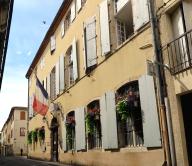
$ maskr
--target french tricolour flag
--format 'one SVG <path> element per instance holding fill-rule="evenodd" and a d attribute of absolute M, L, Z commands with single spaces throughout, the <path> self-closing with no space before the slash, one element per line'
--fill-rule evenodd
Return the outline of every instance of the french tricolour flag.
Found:
<path fill-rule="evenodd" d="M 36 75 L 36 92 L 34 96 L 33 106 L 33 110 L 39 114 L 43 116 L 45 116 L 47 112 L 49 107 L 48 106 L 48 95 L 47 91 L 46 91 L 41 83 L 37 77 Z"/>

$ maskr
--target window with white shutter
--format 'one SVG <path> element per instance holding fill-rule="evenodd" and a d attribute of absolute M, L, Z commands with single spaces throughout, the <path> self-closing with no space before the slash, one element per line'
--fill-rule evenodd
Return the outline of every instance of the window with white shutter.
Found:
<path fill-rule="evenodd" d="M 51 55 L 53 53 L 56 48 L 56 39 L 55 35 L 52 35 L 50 39 L 50 45 Z"/>
<path fill-rule="evenodd" d="M 59 87 L 60 83 L 59 85 L 60 81 L 60 78 L 59 67 L 60 69 L 59 60 L 56 64 L 55 69 L 56 75 L 55 73 L 56 85 L 56 95 L 58 95 L 60 91 L 60 85 Z"/>
<path fill-rule="evenodd" d="M 77 53 L 77 46 L 76 42 L 77 44 L 76 38 L 74 38 L 72 44 L 72 55 L 71 59 L 72 57 L 73 67 L 73 77 L 74 81 L 78 79 L 78 68 Z"/>
<path fill-rule="evenodd" d="M 63 38 L 65 34 L 65 23 L 62 19 L 61 26 L 61 37 Z"/>
<path fill-rule="evenodd" d="M 110 40 L 109 25 L 109 19 L 108 4 L 108 0 L 104 0 L 100 5 L 100 21 L 101 37 L 101 41 L 102 55 L 105 55 L 110 52 L 111 48 L 110 44 Z"/>
<path fill-rule="evenodd" d="M 33 118 L 33 96 L 29 96 L 29 109 L 28 107 L 29 115 L 28 113 L 29 118 Z"/>
<path fill-rule="evenodd" d="M 76 16 L 76 9 L 75 0 L 73 0 L 71 8 L 71 22 L 73 22 Z"/>
<path fill-rule="evenodd" d="M 76 8 L 77 12 L 79 12 L 82 6 L 82 0 L 76 0 Z"/>
<path fill-rule="evenodd" d="M 114 149 L 118 148 L 117 128 L 116 112 L 115 93 L 113 92 L 107 92 L 106 94 L 101 97 L 100 102 L 101 123 L 102 137 L 102 147 L 105 149 Z"/>
<path fill-rule="evenodd" d="M 85 108 L 83 107 L 81 107 L 75 110 L 75 114 L 76 130 L 76 138 L 75 136 L 76 140 L 76 150 L 78 151 L 85 150 L 86 148 L 85 128 Z"/>
<path fill-rule="evenodd" d="M 149 22 L 149 17 L 148 2 L 147 0 L 132 0 L 133 17 L 134 27 L 134 31 L 138 30 L 140 28 L 145 24 L 148 22 Z"/>
<path fill-rule="evenodd" d="M 59 68 L 60 78 L 59 82 L 60 81 L 59 85 L 60 84 L 59 88 L 60 86 L 60 91 L 59 89 L 60 93 L 63 92 L 64 88 L 65 90 L 65 71 L 64 73 L 65 67 L 65 60 L 64 62 L 65 59 L 63 54 L 62 54 L 59 59 L 59 65 L 60 63 Z"/>
<path fill-rule="evenodd" d="M 157 106 L 155 91 L 154 82 L 153 77 L 148 75 L 143 75 L 139 80 L 139 90 L 140 96 L 141 108 L 143 116 L 143 128 L 144 142 L 144 146 L 149 147 L 161 147 L 161 141 L 160 130 Z"/>
<path fill-rule="evenodd" d="M 50 77 L 50 97 L 52 100 L 56 98 L 56 71 L 55 67 L 54 67 L 51 72 Z"/>
<path fill-rule="evenodd" d="M 88 73 L 94 69 L 97 63 L 97 58 L 96 41 L 96 18 L 94 17 L 91 18 L 85 23 L 84 32 L 85 47 L 84 45 L 86 58 L 85 61 L 86 59 L 85 65 L 86 63 L 86 73 Z"/>

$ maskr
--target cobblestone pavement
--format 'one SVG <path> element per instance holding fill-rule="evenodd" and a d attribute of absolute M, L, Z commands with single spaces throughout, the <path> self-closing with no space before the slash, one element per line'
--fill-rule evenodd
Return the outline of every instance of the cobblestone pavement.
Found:
<path fill-rule="evenodd" d="M 36 160 L 28 159 L 25 157 L 0 157 L 0 166 L 68 166 L 70 165 L 65 165 L 53 162 L 40 161 Z"/>

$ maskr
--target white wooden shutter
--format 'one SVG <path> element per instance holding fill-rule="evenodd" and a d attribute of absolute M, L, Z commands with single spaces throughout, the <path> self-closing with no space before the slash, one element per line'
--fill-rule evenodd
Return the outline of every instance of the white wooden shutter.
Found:
<path fill-rule="evenodd" d="M 55 79 L 56 83 L 56 95 L 60 94 L 59 93 L 60 85 L 59 87 L 60 80 L 59 75 L 60 77 L 59 70 L 60 66 L 59 65 L 59 60 L 56 64 L 56 76 L 55 77 L 56 81 Z"/>
<path fill-rule="evenodd" d="M 75 2 L 75 0 L 73 0 L 73 2 L 71 8 L 71 22 L 73 22 L 76 16 Z"/>
<path fill-rule="evenodd" d="M 116 112 L 115 97 L 115 93 L 113 92 L 108 92 L 103 96 L 102 96 L 100 101 L 101 113 L 101 118 L 102 136 L 102 144 L 104 149 L 114 149 L 118 148 L 117 128 Z"/>
<path fill-rule="evenodd" d="M 66 126 L 65 125 L 66 117 L 64 114 L 64 119 L 62 121 L 62 125 L 61 123 L 62 127 L 62 145 L 64 153 L 66 150 L 67 152 L 66 139 Z"/>
<path fill-rule="evenodd" d="M 85 133 L 85 109 L 86 108 L 82 107 L 75 110 L 75 116 L 76 126 L 75 130 L 76 134 L 76 149 L 77 151 L 84 150 L 86 148 Z"/>
<path fill-rule="evenodd" d="M 73 73 L 74 79 L 75 81 L 78 77 L 78 69 L 77 54 L 76 41 L 75 37 L 72 44 L 72 55 L 73 69 Z"/>
<path fill-rule="evenodd" d="M 96 21 L 95 17 L 92 17 L 91 19 L 86 22 L 85 38 L 86 50 L 87 66 L 88 67 L 90 67 L 96 64 L 97 62 L 96 57 L 97 59 L 96 50 Z"/>
<path fill-rule="evenodd" d="M 61 36 L 62 38 L 65 34 L 65 27 L 64 20 L 62 20 L 61 25 Z"/>
<path fill-rule="evenodd" d="M 44 81 L 44 88 L 47 92 L 47 78 L 45 78 Z"/>
<path fill-rule="evenodd" d="M 85 40 L 86 36 L 86 28 L 84 24 L 83 25 L 83 33 L 82 37 L 83 43 L 83 54 L 84 66 L 83 67 L 85 71 L 87 67 L 87 63 L 86 52 L 86 40 L 85 42 L 86 38 Z"/>
<path fill-rule="evenodd" d="M 59 61 L 60 65 L 59 66 L 60 80 L 59 79 L 60 83 L 59 82 L 60 86 L 60 90 L 58 91 L 62 92 L 65 88 L 65 84 L 64 79 L 65 75 L 63 74 L 65 74 L 64 69 L 65 65 L 64 67 L 65 64 L 64 59 L 64 55 L 62 54 L 59 59 L 60 63 Z"/>
<path fill-rule="evenodd" d="M 52 37 L 51 35 L 50 41 L 51 51 L 54 51 L 56 48 L 56 38 L 54 34 Z"/>
<path fill-rule="evenodd" d="M 76 8 L 77 12 L 79 12 L 82 6 L 82 0 L 76 0 Z"/>
<path fill-rule="evenodd" d="M 144 145 L 147 147 L 160 147 L 161 145 L 160 129 L 159 124 L 159 120 L 158 116 L 156 99 L 154 83 L 153 77 L 148 75 L 143 75 L 139 80 L 139 89 L 140 97 L 141 107 L 143 118 L 143 127 L 144 141 Z"/>
<path fill-rule="evenodd" d="M 111 48 L 110 47 L 110 41 L 109 26 L 109 19 L 108 4 L 108 0 L 104 0 L 100 5 L 100 21 L 101 37 L 101 41 L 102 55 L 106 55 L 109 51 L 110 53 Z"/>
<path fill-rule="evenodd" d="M 47 77 L 47 91 L 50 99 L 50 73 Z"/>
<path fill-rule="evenodd" d="M 29 118 L 32 118 L 33 116 L 33 97 L 31 96 L 29 96 L 29 103 L 28 114 Z"/>
<path fill-rule="evenodd" d="M 148 4 L 147 0 L 132 0 L 133 17 L 134 26 L 134 30 L 136 31 L 137 30 L 142 26 L 149 21 L 149 15 Z"/>
<path fill-rule="evenodd" d="M 118 12 L 131 0 L 118 0 L 116 3 L 116 12 Z"/>

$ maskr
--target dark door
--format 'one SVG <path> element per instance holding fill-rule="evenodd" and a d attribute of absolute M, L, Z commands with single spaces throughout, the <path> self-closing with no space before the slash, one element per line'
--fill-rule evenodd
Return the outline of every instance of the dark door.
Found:
<path fill-rule="evenodd" d="M 189 165 L 192 166 L 192 93 L 188 94 L 181 96 L 181 103 L 182 107 L 183 117 L 185 132 L 186 140 L 188 155 Z"/>
<path fill-rule="evenodd" d="M 53 118 L 51 128 L 51 160 L 54 161 L 58 161 L 58 126 L 56 118 L 55 121 Z"/>

